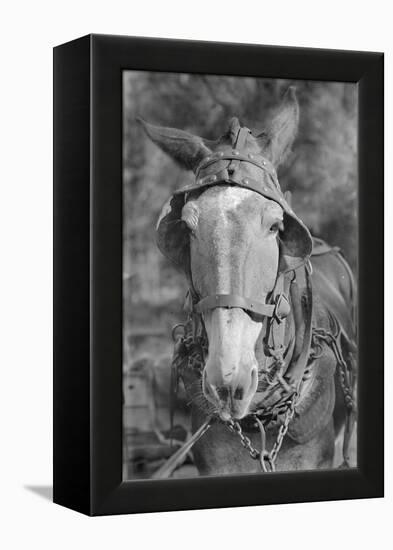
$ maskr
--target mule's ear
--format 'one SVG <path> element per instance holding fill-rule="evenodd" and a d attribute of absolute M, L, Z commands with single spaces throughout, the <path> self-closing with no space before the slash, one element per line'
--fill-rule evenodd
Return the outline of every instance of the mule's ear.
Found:
<path fill-rule="evenodd" d="M 137 122 L 139 122 L 150 139 L 179 164 L 183 167 L 189 170 L 193 170 L 203 158 L 211 153 L 211 149 L 208 146 L 208 142 L 200 137 L 178 129 L 156 126 L 148 123 L 140 118 L 136 118 Z"/>
<path fill-rule="evenodd" d="M 299 120 L 299 106 L 297 101 L 295 88 L 291 85 L 286 92 L 280 105 L 270 121 L 267 125 L 266 130 L 258 137 L 260 146 L 264 154 L 266 154 L 277 168 L 287 157 L 291 150 L 291 148 L 297 133 Z"/>

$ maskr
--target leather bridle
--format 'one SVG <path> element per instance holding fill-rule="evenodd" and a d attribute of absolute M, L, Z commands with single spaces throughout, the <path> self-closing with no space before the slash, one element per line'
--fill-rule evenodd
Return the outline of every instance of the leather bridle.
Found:
<path fill-rule="evenodd" d="M 239 149 L 244 149 L 250 130 L 242 126 L 238 132 L 232 153 L 220 151 L 210 155 L 202 160 L 196 170 L 196 183 L 202 186 L 211 185 L 218 185 L 224 183 L 231 183 L 236 186 L 245 187 L 263 196 L 270 196 L 269 188 L 261 186 L 260 182 L 247 176 L 240 180 L 230 178 L 242 162 L 252 164 L 268 174 L 277 189 L 280 189 L 275 169 L 268 159 L 256 160 L 256 155 L 251 154 L 245 155 L 240 153 Z M 191 272 L 188 276 L 192 298 L 192 311 L 199 314 L 203 314 L 210 310 L 218 308 L 240 308 L 262 320 L 266 317 L 274 319 L 279 323 L 290 314 L 290 305 L 288 296 L 282 290 L 284 273 L 278 274 L 274 288 L 270 295 L 270 303 L 262 303 L 257 300 L 235 294 L 215 294 L 200 298 L 193 285 Z M 201 171 L 221 161 L 230 161 L 228 166 L 204 177 L 200 177 Z M 274 200 L 281 202 L 280 196 L 274 196 Z"/>
<path fill-rule="evenodd" d="M 303 382 L 310 357 L 312 336 L 313 302 L 311 274 L 312 270 L 309 256 L 305 255 L 300 262 L 278 270 L 276 281 L 267 303 L 234 294 L 217 294 L 200 297 L 193 284 L 190 264 L 184 267 L 190 285 L 186 309 L 190 315 L 187 324 L 182 326 L 187 332 L 175 338 L 175 349 L 172 363 L 171 390 L 171 428 L 173 424 L 173 407 L 178 378 L 182 376 L 181 369 L 192 370 L 201 375 L 205 364 L 205 352 L 209 348 L 203 322 L 203 314 L 217 308 L 240 308 L 265 324 L 266 331 L 262 331 L 266 361 L 258 373 L 265 375 L 266 385 L 262 388 L 258 387 L 257 393 L 262 392 L 262 401 L 268 403 L 248 416 L 261 433 L 261 449 L 257 450 L 252 446 L 249 438 L 242 433 L 242 421 L 247 422 L 247 417 L 240 421 L 227 423 L 227 427 L 236 433 L 252 458 L 259 459 L 262 471 L 274 471 L 274 464 L 284 438 L 290 426 L 300 394 L 303 390 Z M 287 212 L 294 214 L 289 205 L 283 200 L 275 169 L 268 160 L 252 154 L 241 154 L 239 149 L 244 149 L 250 130 L 240 127 L 231 153 L 219 151 L 203 159 L 196 169 L 196 184 L 204 189 L 213 185 L 228 184 L 249 189 L 284 206 Z M 160 478 L 167 477 L 195 444 L 210 427 L 215 418 L 210 415 L 187 443 L 182 446 L 153 477 Z M 233 176 L 240 163 L 249 163 L 259 168 L 271 179 L 273 186 L 263 186 L 261 182 L 247 176 L 241 178 Z M 284 420 L 280 426 L 275 444 L 269 453 L 265 446 L 265 426 L 284 413 Z M 347 367 L 340 354 L 339 338 L 319 330 L 318 338 L 328 340 L 341 368 L 341 377 L 344 381 Z M 284 346 L 287 318 L 292 311 L 295 338 L 289 354 Z M 347 414 L 344 442 L 344 463 L 348 464 L 348 446 L 353 427 L 353 410 Z M 352 395 L 352 388 L 342 382 L 347 401 Z M 200 173 L 216 164 L 218 169 L 204 176 Z M 231 161 L 222 169 L 222 161 Z M 246 428 L 253 429 L 252 422 Z M 303 281 L 298 285 L 297 277 Z M 277 389 L 280 395 L 277 401 Z"/>

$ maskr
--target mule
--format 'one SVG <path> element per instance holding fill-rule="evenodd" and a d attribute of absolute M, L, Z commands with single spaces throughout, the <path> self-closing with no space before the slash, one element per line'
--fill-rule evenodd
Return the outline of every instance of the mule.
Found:
<path fill-rule="evenodd" d="M 290 151 L 298 128 L 299 108 L 294 89 L 290 87 L 276 113 L 256 137 L 235 118 L 230 121 L 227 132 L 216 141 L 208 141 L 178 129 L 157 127 L 140 120 L 147 135 L 182 167 L 195 172 L 196 183 L 176 192 L 164 207 L 157 224 L 157 242 L 160 249 L 171 261 L 185 272 L 190 288 L 188 298 L 189 322 L 186 330 L 190 344 L 187 349 L 185 336 L 178 342 L 182 363 L 181 375 L 191 402 L 193 432 L 197 431 L 209 419 L 216 419 L 195 445 L 192 453 L 200 475 L 246 473 L 276 469 L 280 471 L 332 468 L 336 439 L 347 416 L 346 447 L 354 422 L 353 355 L 356 336 L 353 311 L 355 285 L 349 268 L 338 252 L 314 240 L 281 191 L 276 172 Z M 196 368 L 190 368 L 190 356 L 199 357 Z"/>

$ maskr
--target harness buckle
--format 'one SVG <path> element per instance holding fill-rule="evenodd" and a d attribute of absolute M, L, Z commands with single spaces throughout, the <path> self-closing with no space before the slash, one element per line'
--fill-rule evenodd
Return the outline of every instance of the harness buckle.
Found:
<path fill-rule="evenodd" d="M 280 323 L 288 316 L 291 310 L 290 304 L 288 299 L 286 295 L 282 293 L 280 293 L 276 298 L 276 302 L 275 306 L 274 313 L 273 315 L 277 322 Z"/>

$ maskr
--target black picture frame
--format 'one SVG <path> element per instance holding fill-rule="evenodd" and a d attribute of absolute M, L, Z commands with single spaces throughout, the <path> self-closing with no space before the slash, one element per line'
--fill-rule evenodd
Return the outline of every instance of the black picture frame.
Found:
<path fill-rule="evenodd" d="M 98 35 L 90 35 L 54 48 L 54 502 L 89 515 L 113 514 L 377 497 L 383 496 L 384 465 L 383 444 L 383 53 L 377 53 L 296 48 Z M 228 491 L 228 477 L 122 481 L 122 73 L 125 69 L 352 82 L 359 85 L 359 352 L 358 467 L 354 469 L 231 476 Z"/>

